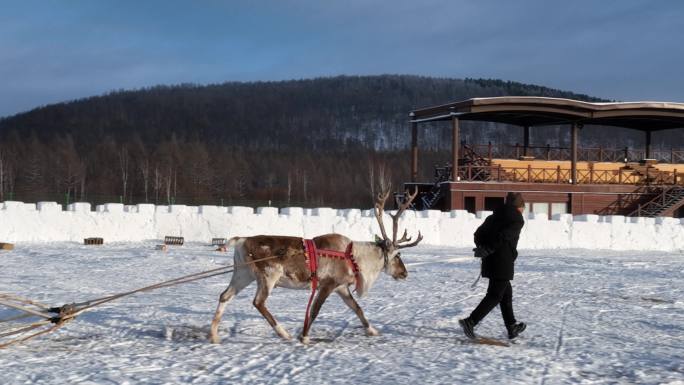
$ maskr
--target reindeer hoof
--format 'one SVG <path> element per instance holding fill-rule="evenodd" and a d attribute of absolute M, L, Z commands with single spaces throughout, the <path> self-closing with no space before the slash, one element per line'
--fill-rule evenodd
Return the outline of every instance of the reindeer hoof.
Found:
<path fill-rule="evenodd" d="M 300 336 L 299 339 L 302 344 L 307 345 L 310 343 L 310 338 L 307 336 Z"/>
<path fill-rule="evenodd" d="M 280 325 L 279 324 L 274 327 L 274 328 L 277 334 L 282 338 L 286 340 L 291 340 L 292 338 L 290 334 Z"/>
<path fill-rule="evenodd" d="M 378 330 L 371 326 L 369 326 L 366 330 L 366 335 L 369 336 L 377 336 L 381 333 L 378 332 Z"/>
<path fill-rule="evenodd" d="M 220 337 L 211 335 L 209 338 L 210 342 L 213 344 L 219 344 L 221 340 L 220 341 Z"/>

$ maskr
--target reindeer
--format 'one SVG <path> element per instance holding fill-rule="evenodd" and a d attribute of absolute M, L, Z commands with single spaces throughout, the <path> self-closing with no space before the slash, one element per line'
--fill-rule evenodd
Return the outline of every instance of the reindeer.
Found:
<path fill-rule="evenodd" d="M 379 334 L 366 318 L 363 311 L 353 296 L 350 287 L 353 283 L 359 296 L 366 295 L 382 271 L 397 280 L 406 278 L 408 273 L 400 257 L 399 249 L 416 246 L 423 238 L 421 234 L 412 242 L 405 229 L 402 237 L 397 240 L 398 220 L 417 195 L 417 188 L 414 194 L 405 194 L 404 202 L 398 201 L 399 207 L 396 213 L 390 214 L 393 224 L 391 240 L 387 235 L 383 221 L 384 206 L 390 192 L 379 193 L 375 204 L 374 213 L 379 225 L 382 238 L 376 236 L 376 242 L 353 242 L 348 238 L 339 234 L 326 234 L 313 239 L 317 248 L 343 252 L 351 245 L 351 253 L 358 267 L 357 274 L 347 260 L 322 257 L 318 259 L 317 276 L 319 285 L 309 318 L 305 322 L 299 340 L 305 344 L 309 342 L 309 329 L 329 295 L 335 292 L 341 297 L 345 304 L 355 312 L 365 329 L 366 335 L 374 336 Z M 229 240 L 228 247 L 235 246 L 234 261 L 235 268 L 228 288 L 220 295 L 218 305 L 211 325 L 210 340 L 214 343 L 220 343 L 218 331 L 220 321 L 227 304 L 242 290 L 254 281 L 258 282 L 253 304 L 259 311 L 278 335 L 287 341 L 292 337 L 278 322 L 264 304 L 275 286 L 296 289 L 308 289 L 313 276 L 307 264 L 302 238 L 296 237 L 260 235 L 251 237 L 236 237 Z"/>

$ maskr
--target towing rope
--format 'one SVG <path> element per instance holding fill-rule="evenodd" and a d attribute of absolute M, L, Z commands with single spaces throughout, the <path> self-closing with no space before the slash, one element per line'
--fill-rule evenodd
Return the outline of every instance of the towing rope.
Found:
<path fill-rule="evenodd" d="M 43 320 L 15 329 L 0 333 L 0 338 L 25 333 L 47 325 L 53 324 L 50 328 L 0 344 L 0 349 L 15 344 L 20 343 L 32 338 L 55 331 L 79 315 L 105 303 L 141 292 L 146 292 L 162 288 L 183 284 L 232 272 L 237 268 L 281 257 L 276 255 L 237 264 L 226 265 L 221 267 L 175 278 L 137 289 L 90 300 L 85 302 L 66 304 L 59 307 L 50 307 L 28 299 L 9 294 L 0 293 L 0 304 L 23 312 L 24 314 L 0 320 L 0 324 L 23 318 L 34 317 L 41 317 Z M 26 305 L 33 306 L 42 310 L 34 310 Z"/>

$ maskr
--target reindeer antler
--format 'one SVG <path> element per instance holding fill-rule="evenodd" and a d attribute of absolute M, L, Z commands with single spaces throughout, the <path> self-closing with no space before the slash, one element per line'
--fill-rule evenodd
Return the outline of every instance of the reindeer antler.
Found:
<path fill-rule="evenodd" d="M 392 245 L 396 248 L 404 248 L 417 245 L 423 238 L 420 231 L 417 238 L 414 242 L 407 244 L 402 244 L 402 243 L 411 241 L 411 237 L 407 237 L 407 231 L 405 230 L 400 240 L 397 240 L 398 226 L 398 221 L 404 212 L 411 204 L 418 194 L 418 189 L 417 185 L 413 194 L 412 194 L 407 190 L 404 195 L 403 203 L 397 198 L 397 204 L 399 207 L 396 213 L 392 214 L 392 213 L 389 214 L 392 219 L 393 224 L 392 231 Z M 385 241 L 389 241 L 384 225 L 382 217 L 383 217 L 385 203 L 390 194 L 389 190 L 378 194 L 378 198 L 375 205 L 375 214 L 379 224 L 381 233 Z"/>
<path fill-rule="evenodd" d="M 384 241 L 388 241 L 388 237 L 384 225 L 383 219 L 384 207 L 387 199 L 390 193 L 390 188 L 386 192 L 382 192 L 378 193 L 377 199 L 375 205 L 374 212 L 379 225 L 380 230 Z"/>

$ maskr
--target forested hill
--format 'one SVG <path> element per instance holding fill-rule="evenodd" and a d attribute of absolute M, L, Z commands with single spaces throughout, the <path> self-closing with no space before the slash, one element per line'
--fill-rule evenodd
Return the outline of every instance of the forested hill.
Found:
<path fill-rule="evenodd" d="M 174 133 L 179 140 L 196 140 L 222 144 L 255 146 L 259 148 L 317 148 L 322 145 L 360 144 L 378 150 L 405 148 L 407 144 L 407 113 L 415 108 L 475 97 L 513 95 L 560 97 L 592 101 L 597 99 L 588 96 L 537 86 L 498 80 L 470 79 L 449 79 L 412 76 L 387 75 L 383 76 L 352 76 L 271 82 L 236 83 L 202 86 L 190 85 L 162 86 L 132 91 L 119 91 L 100 96 L 47 106 L 0 120 L 0 132 L 5 134 L 14 129 L 24 138 L 34 133 L 44 141 L 56 135 L 70 133 L 81 147 L 110 136 L 117 140 L 127 140 L 136 132 L 145 144 L 152 144 L 168 138 Z"/>
<path fill-rule="evenodd" d="M 162 86 L 132 91 L 119 91 L 100 96 L 46 106 L 0 120 L 0 200 L 21 200 L 29 202 L 51 200 L 66 203 L 73 201 L 174 204 L 293 205 L 345 207 L 369 207 L 372 203 L 372 181 L 384 174 L 396 187 L 408 179 L 408 112 L 416 108 L 475 97 L 514 95 L 559 97 L 595 101 L 591 97 L 543 87 L 499 80 L 434 78 L 414 76 L 385 75 L 381 76 L 352 76 L 272 82 L 232 83 L 203 86 L 194 85 Z M 420 134 L 420 180 L 429 181 L 433 178 L 433 164 L 448 162 L 451 142 L 449 124 L 423 128 Z M 521 130 L 503 130 L 487 123 L 463 122 L 461 138 L 469 143 L 503 142 L 514 143 L 521 140 Z M 567 140 L 567 130 L 546 129 L 533 132 L 533 145 L 555 144 Z M 608 143 L 614 143 L 616 135 L 606 130 L 599 130 Z M 633 140 L 626 134 L 620 136 L 621 147 Z M 585 129 L 581 139 L 585 144 L 593 138 Z"/>

